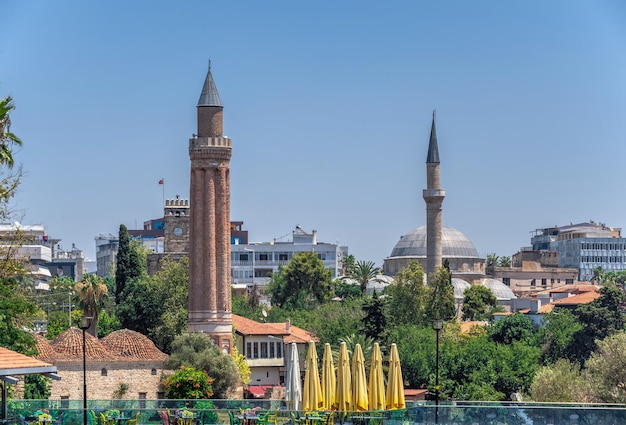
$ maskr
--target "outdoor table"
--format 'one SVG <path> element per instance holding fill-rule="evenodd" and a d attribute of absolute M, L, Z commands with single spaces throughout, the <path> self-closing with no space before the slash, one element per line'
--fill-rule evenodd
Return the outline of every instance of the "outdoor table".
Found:
<path fill-rule="evenodd" d="M 255 425 L 256 421 L 261 418 L 260 417 L 255 415 L 249 415 L 245 414 L 238 416 L 238 418 L 243 421 L 241 422 L 245 425 Z"/>

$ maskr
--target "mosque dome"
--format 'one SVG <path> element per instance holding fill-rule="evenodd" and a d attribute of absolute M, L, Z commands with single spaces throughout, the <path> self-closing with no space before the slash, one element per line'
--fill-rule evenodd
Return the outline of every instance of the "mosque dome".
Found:
<path fill-rule="evenodd" d="M 464 297 L 464 292 L 467 288 L 472 287 L 470 283 L 462 279 L 458 278 L 453 278 L 451 279 L 453 287 L 455 300 L 456 299 L 462 300 Z"/>
<path fill-rule="evenodd" d="M 495 279 L 489 278 L 483 278 L 481 284 L 490 289 L 498 301 L 507 301 L 517 298 L 511 289 L 503 283 Z"/>
<path fill-rule="evenodd" d="M 443 258 L 479 258 L 479 253 L 471 241 L 460 231 L 448 226 L 442 226 L 442 254 Z M 426 224 L 410 231 L 400 239 L 392 250 L 391 257 L 426 257 L 427 253 L 427 235 Z"/>

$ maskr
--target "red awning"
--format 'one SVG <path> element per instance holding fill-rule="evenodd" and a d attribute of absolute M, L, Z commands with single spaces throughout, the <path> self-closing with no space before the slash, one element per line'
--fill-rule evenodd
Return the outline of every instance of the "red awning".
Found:
<path fill-rule="evenodd" d="M 270 388 L 273 386 L 257 385 L 249 385 L 248 384 L 247 389 L 251 394 L 253 398 L 264 398 L 266 390 L 266 389 Z"/>

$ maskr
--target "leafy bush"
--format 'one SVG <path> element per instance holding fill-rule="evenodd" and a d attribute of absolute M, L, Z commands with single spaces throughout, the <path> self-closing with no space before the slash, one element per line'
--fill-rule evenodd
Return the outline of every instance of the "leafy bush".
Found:
<path fill-rule="evenodd" d="M 205 371 L 197 370 L 193 368 L 183 366 L 173 374 L 166 378 L 163 384 L 166 392 L 166 398 L 171 399 L 199 399 L 210 398 L 213 394 L 213 390 L 212 386 L 213 380 Z"/>

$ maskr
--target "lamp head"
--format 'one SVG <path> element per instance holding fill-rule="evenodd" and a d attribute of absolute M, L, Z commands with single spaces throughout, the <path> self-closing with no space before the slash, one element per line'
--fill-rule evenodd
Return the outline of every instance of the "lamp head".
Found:
<path fill-rule="evenodd" d="M 81 319 L 80 328 L 84 330 L 89 328 L 91 324 L 92 317 L 84 316 L 82 316 Z"/>
<path fill-rule="evenodd" d="M 442 329 L 443 325 L 443 320 L 441 319 L 435 319 L 432 326 L 434 330 L 439 331 Z"/>

